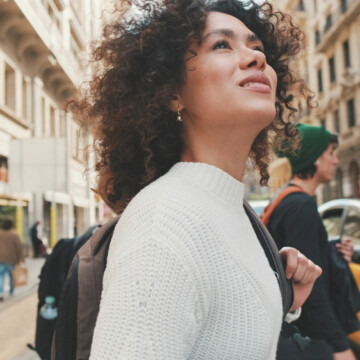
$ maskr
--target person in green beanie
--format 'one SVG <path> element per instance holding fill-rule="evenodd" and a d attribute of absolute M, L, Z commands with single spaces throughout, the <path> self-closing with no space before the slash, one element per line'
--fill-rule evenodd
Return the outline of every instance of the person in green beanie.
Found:
<path fill-rule="evenodd" d="M 322 126 L 314 126 L 303 124 L 297 124 L 299 135 L 299 147 L 293 151 L 288 143 L 283 143 L 276 153 L 280 157 L 287 157 L 291 165 L 292 175 L 289 183 L 274 196 L 278 197 L 278 204 L 270 215 L 267 226 L 279 248 L 286 246 L 294 247 L 322 268 L 323 274 L 315 284 L 312 292 L 302 308 L 302 313 L 300 317 L 294 324 L 299 328 L 302 335 L 313 339 L 306 353 L 309 359 L 316 359 L 355 360 L 355 356 L 350 348 L 346 333 L 335 314 L 329 291 L 330 278 L 329 267 L 329 246 L 327 233 L 320 217 L 314 197 L 317 187 L 321 184 L 329 182 L 333 179 L 339 161 L 336 152 L 338 141 L 337 135 L 331 133 Z M 346 261 L 350 261 L 353 253 L 353 247 L 350 239 L 345 239 L 338 246 L 338 250 Z M 279 342 L 278 353 L 278 358 L 289 358 L 284 355 L 285 350 Z"/>

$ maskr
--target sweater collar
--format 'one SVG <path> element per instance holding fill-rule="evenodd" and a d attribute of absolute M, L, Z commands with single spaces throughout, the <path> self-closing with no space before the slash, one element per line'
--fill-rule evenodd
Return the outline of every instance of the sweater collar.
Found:
<path fill-rule="evenodd" d="M 171 175 L 182 179 L 188 183 L 197 186 L 203 190 L 209 192 L 229 204 L 235 206 L 243 206 L 244 188 L 244 184 L 237 180 L 227 173 L 219 168 L 205 163 L 185 162 L 178 162 L 168 171 Z"/>

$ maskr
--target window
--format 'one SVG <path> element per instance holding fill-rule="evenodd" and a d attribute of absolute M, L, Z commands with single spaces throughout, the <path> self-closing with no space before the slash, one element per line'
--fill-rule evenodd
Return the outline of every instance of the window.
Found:
<path fill-rule="evenodd" d="M 41 101 L 41 111 L 42 129 L 42 135 L 45 136 L 47 131 L 46 120 L 46 103 L 44 98 L 42 96 Z"/>
<path fill-rule="evenodd" d="M 70 47 L 72 52 L 75 57 L 79 59 L 83 50 L 83 46 L 79 38 L 76 33 L 75 29 L 71 24 L 70 28 L 70 32 L 71 36 L 70 41 Z"/>
<path fill-rule="evenodd" d="M 336 172 L 335 178 L 336 180 L 336 197 L 338 198 L 342 198 L 343 196 L 343 179 L 342 172 L 340 168 L 338 168 Z"/>
<path fill-rule="evenodd" d="M 305 9 L 304 5 L 304 1 L 303 0 L 299 0 L 299 2 L 296 10 L 299 11 L 304 11 Z"/>
<path fill-rule="evenodd" d="M 355 126 L 355 108 L 354 99 L 350 99 L 352 100 L 347 101 L 347 112 L 348 124 L 349 128 Z"/>
<path fill-rule="evenodd" d="M 62 4 L 60 0 L 54 0 L 54 3 L 58 11 L 62 11 L 63 9 L 63 8 Z"/>
<path fill-rule="evenodd" d="M 329 65 L 330 79 L 330 83 L 334 83 L 336 81 L 336 77 L 335 62 L 334 56 L 329 59 Z"/>
<path fill-rule="evenodd" d="M 326 22 L 324 30 L 326 32 L 331 28 L 332 24 L 332 14 L 329 14 L 326 18 Z"/>
<path fill-rule="evenodd" d="M 315 43 L 317 46 L 320 42 L 320 33 L 318 29 L 315 31 Z"/>
<path fill-rule="evenodd" d="M 349 41 L 347 39 L 343 44 L 344 60 L 344 64 L 345 68 L 349 68 L 351 66 L 350 55 Z"/>
<path fill-rule="evenodd" d="M 28 85 L 25 79 L 23 77 L 22 86 L 22 117 L 26 120 L 28 120 Z"/>
<path fill-rule="evenodd" d="M 347 11 L 347 0 L 341 0 L 341 12 L 344 13 Z"/>
<path fill-rule="evenodd" d="M 322 75 L 322 70 L 320 69 L 319 68 L 317 72 L 318 84 L 318 92 L 321 93 L 323 92 L 323 88 Z"/>
<path fill-rule="evenodd" d="M 55 114 L 55 110 L 51 105 L 50 107 L 50 136 L 55 137 L 56 135 L 56 131 Z"/>
<path fill-rule="evenodd" d="M 66 136 L 66 115 L 62 112 L 60 113 L 59 122 L 60 123 L 59 130 L 60 134 L 59 134 L 61 137 Z"/>
<path fill-rule="evenodd" d="M 15 112 L 16 108 L 15 95 L 15 71 L 10 65 L 6 64 L 5 64 L 5 105 Z"/>
<path fill-rule="evenodd" d="M 330 209 L 324 212 L 321 216 L 325 227 L 328 234 L 329 239 L 332 238 L 340 236 L 341 226 L 343 214 L 343 209 L 341 208 L 333 208 L 335 209 Z"/>
<path fill-rule="evenodd" d="M 80 135 L 80 131 L 78 127 L 74 124 L 72 124 L 71 127 L 71 145 L 72 157 L 75 159 L 80 160 L 80 140 L 81 142 Z"/>
<path fill-rule="evenodd" d="M 337 134 L 338 133 L 339 135 L 340 131 L 340 123 L 339 114 L 339 110 L 335 110 L 333 115 L 334 117 L 334 128 Z"/>
<path fill-rule="evenodd" d="M 359 166 L 356 161 L 352 161 L 350 165 L 350 173 L 352 189 L 352 196 L 357 197 L 359 197 L 360 193 L 359 184 Z"/>
<path fill-rule="evenodd" d="M 70 4 L 72 8 L 75 15 L 80 23 L 82 23 L 83 19 L 83 7 L 82 0 L 70 0 Z"/>

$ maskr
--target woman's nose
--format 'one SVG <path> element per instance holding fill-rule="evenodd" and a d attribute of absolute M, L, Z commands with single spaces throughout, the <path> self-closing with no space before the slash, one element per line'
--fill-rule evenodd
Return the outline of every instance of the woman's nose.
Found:
<path fill-rule="evenodd" d="M 265 68 L 266 64 L 266 59 L 265 54 L 261 51 L 248 48 L 244 49 L 244 50 L 240 56 L 241 56 L 240 62 L 240 66 L 242 69 L 246 69 L 254 67 L 255 68 L 261 69 Z"/>

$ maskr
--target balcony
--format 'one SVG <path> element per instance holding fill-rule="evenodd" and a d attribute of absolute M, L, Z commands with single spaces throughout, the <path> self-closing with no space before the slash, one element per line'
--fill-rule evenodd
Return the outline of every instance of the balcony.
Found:
<path fill-rule="evenodd" d="M 356 19 L 360 12 L 360 0 L 340 0 L 340 6 L 334 11 L 327 16 L 326 23 L 323 29 L 319 33 L 316 43 L 316 50 L 320 52 L 325 52 L 328 48 L 333 43 L 344 28 Z"/>
<path fill-rule="evenodd" d="M 25 64 L 32 64 L 33 75 L 39 77 L 53 94 L 58 101 L 63 101 L 79 82 L 79 72 L 78 63 L 69 53 L 64 51 L 64 41 L 60 30 L 61 26 L 61 18 L 58 16 L 54 19 L 55 13 L 49 13 L 44 6 L 36 8 L 33 2 L 17 0 L 17 1 L 0 2 L 0 37 L 2 41 L 13 47 L 15 55 L 19 59 Z"/>

